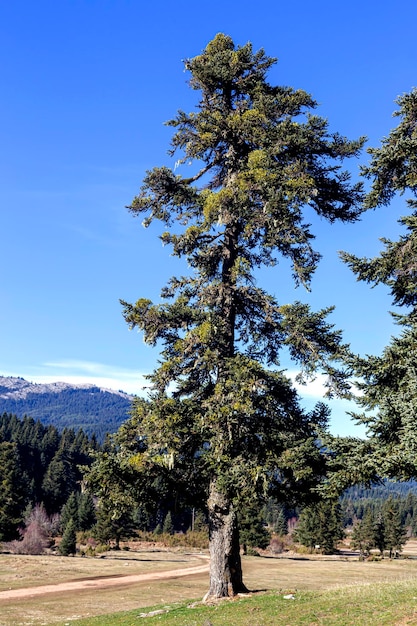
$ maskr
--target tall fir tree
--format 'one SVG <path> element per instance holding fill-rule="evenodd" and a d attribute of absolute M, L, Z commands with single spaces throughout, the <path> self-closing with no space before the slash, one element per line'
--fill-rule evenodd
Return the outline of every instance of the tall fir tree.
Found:
<path fill-rule="evenodd" d="M 372 181 L 372 187 L 366 199 L 366 206 L 372 208 L 382 205 L 388 205 L 396 195 L 411 194 L 407 201 L 409 214 L 399 219 L 405 230 L 396 242 L 382 238 L 384 248 L 381 253 L 373 258 L 360 258 L 348 253 L 343 253 L 342 257 L 359 279 L 373 285 L 383 284 L 389 288 L 393 303 L 398 309 L 393 315 L 401 331 L 391 341 L 380 356 L 370 356 L 356 359 L 354 363 L 361 393 L 358 402 L 365 411 L 355 417 L 368 427 L 375 474 L 406 479 L 417 476 L 417 232 L 417 88 L 397 99 L 398 108 L 394 115 L 400 118 L 400 122 L 382 142 L 379 148 L 370 149 L 371 163 L 363 169 L 363 174 Z"/>
<path fill-rule="evenodd" d="M 312 113 L 317 104 L 305 91 L 268 84 L 266 75 L 276 61 L 261 50 L 253 53 L 251 43 L 237 48 L 229 36 L 218 34 L 200 55 L 185 62 L 192 88 L 201 95 L 196 111 L 189 114 L 181 111 L 168 124 L 175 129 L 171 153 L 180 152 L 175 168 L 161 167 L 148 172 L 141 190 L 129 208 L 134 215 L 145 214 L 145 226 L 159 220 L 167 229 L 160 235 L 164 244 L 170 245 L 174 256 L 186 258 L 192 275 L 172 278 L 162 292 L 161 305 L 142 298 L 134 304 L 123 302 L 126 322 L 142 331 L 147 344 L 163 346 L 162 361 L 151 377 L 153 388 L 148 402 L 136 401 L 134 421 L 147 447 L 136 466 L 163 464 L 168 468 L 183 467 L 183 478 L 195 477 L 206 494 L 210 541 L 210 598 L 245 591 L 241 567 L 236 509 L 255 491 L 266 494 L 271 488 L 277 496 L 309 492 L 324 473 L 323 456 L 317 446 L 317 425 L 325 426 L 328 412 L 321 404 L 310 415 L 301 409 L 293 385 L 280 369 L 280 350 L 286 349 L 307 377 L 320 369 L 328 375 L 328 393 L 347 393 L 346 373 L 337 367 L 338 360 L 345 351 L 340 335 L 326 319 L 331 309 L 312 312 L 306 304 L 281 302 L 255 284 L 259 268 L 276 265 L 279 256 L 289 261 L 294 283 L 307 287 L 321 255 L 311 247 L 314 236 L 303 214 L 307 207 L 328 221 L 354 222 L 361 214 L 362 185 L 352 183 L 340 164 L 347 157 L 357 156 L 364 140 L 350 141 L 336 133 L 329 133 L 327 121 Z M 184 177 L 175 170 L 192 163 L 191 175 Z"/>

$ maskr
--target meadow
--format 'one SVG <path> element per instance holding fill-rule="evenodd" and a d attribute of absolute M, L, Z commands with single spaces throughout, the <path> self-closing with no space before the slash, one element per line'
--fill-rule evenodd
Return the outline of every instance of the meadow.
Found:
<path fill-rule="evenodd" d="M 151 548 L 107 553 L 100 558 L 44 556 L 0 555 L 0 626 L 34 626 L 58 624 L 72 626 L 131 626 L 135 624 L 160 624 L 180 626 L 217 626 L 231 624 L 235 626 L 310 625 L 392 625 L 417 624 L 417 561 L 412 557 L 416 546 L 411 544 L 405 552 L 411 557 L 392 560 L 359 561 L 357 557 L 329 557 L 294 555 L 279 558 L 243 556 L 245 580 L 252 593 L 247 597 L 240 597 L 207 606 L 201 604 L 201 599 L 207 589 L 208 572 L 165 579 L 132 581 L 133 576 L 195 567 L 208 562 L 204 552 Z M 27 589 L 47 584 L 68 583 L 76 581 L 93 582 L 98 586 L 30 596 Z M 4 597 L 8 591 L 21 589 L 22 597 L 9 599 Z"/>

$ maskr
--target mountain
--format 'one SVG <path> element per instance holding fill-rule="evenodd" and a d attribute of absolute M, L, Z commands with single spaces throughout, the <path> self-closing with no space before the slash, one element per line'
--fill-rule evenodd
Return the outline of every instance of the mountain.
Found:
<path fill-rule="evenodd" d="M 113 433 L 128 418 L 133 396 L 123 392 L 102 388 L 89 384 L 77 385 L 61 382 L 46 384 L 31 383 L 20 377 L 6 377 L 0 376 L 0 414 L 7 413 L 22 417 L 26 415 L 40 421 L 45 425 L 53 424 L 57 429 L 72 428 L 76 430 L 82 428 L 84 432 L 90 435 L 95 434 L 98 439 L 103 439 L 106 433 Z"/>

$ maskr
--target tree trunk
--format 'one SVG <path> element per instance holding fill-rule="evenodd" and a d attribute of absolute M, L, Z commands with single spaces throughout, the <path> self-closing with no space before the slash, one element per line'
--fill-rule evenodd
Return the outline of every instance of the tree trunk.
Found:
<path fill-rule="evenodd" d="M 232 502 L 225 494 L 220 492 L 215 479 L 210 486 L 210 493 L 208 502 L 209 520 L 210 575 L 210 588 L 204 599 L 226 597 L 240 593 L 248 593 L 247 589 L 243 582 L 240 552 L 239 535 L 236 517 Z"/>

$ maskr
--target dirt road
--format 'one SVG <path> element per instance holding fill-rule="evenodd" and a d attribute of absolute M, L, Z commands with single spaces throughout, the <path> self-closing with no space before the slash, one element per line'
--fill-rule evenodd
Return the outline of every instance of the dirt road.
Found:
<path fill-rule="evenodd" d="M 142 582 L 171 579 L 209 572 L 209 565 L 208 560 L 204 564 L 192 567 L 151 573 L 131 575 L 122 575 L 102 577 L 97 577 L 75 581 L 66 582 L 19 589 L 0 591 L 0 600 L 20 599 L 49 594 L 68 592 L 79 590 L 103 589 Z M 202 555 L 202 559 L 207 560 Z"/>

